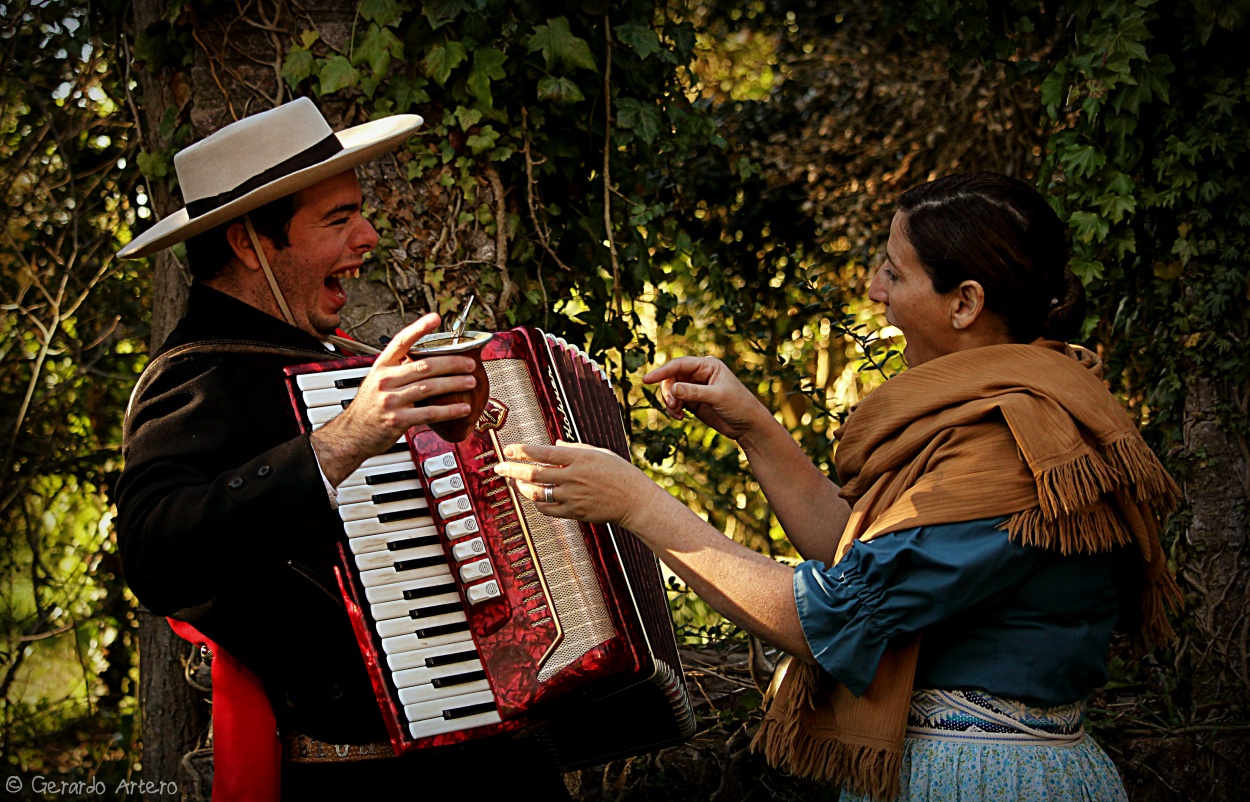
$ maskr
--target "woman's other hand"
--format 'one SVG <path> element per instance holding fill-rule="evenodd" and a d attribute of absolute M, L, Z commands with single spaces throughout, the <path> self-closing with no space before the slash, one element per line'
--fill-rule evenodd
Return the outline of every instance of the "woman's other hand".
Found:
<path fill-rule="evenodd" d="M 517 492 L 535 502 L 539 511 L 548 516 L 573 519 L 596 523 L 613 523 L 629 528 L 629 520 L 652 500 L 652 493 L 667 494 L 637 468 L 611 451 L 586 445 L 561 442 L 557 445 L 515 444 L 505 447 L 504 454 L 509 461 L 495 464 L 495 472 L 510 479 Z"/>
<path fill-rule="evenodd" d="M 648 373 L 642 378 L 645 384 L 660 384 L 660 392 L 668 413 L 678 419 L 684 416 L 684 410 L 688 409 L 701 421 L 726 437 L 741 440 L 759 427 L 762 422 L 775 422 L 772 416 L 758 399 L 720 360 L 713 357 L 679 357 Z"/>

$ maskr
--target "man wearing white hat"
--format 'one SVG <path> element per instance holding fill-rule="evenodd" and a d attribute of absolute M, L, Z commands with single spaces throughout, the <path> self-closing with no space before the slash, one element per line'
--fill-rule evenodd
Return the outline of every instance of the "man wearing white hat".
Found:
<path fill-rule="evenodd" d="M 299 434 L 284 385 L 282 367 L 332 357 L 323 341 L 335 331 L 346 298 L 340 278 L 355 275 L 379 237 L 361 213 L 362 193 L 353 168 L 404 143 L 422 123 L 416 115 L 396 115 L 334 133 L 310 100 L 301 99 L 236 122 L 177 154 L 174 161 L 187 208 L 163 219 L 117 254 L 137 259 L 184 240 L 194 281 L 186 315 L 157 353 L 135 390 L 124 429 L 125 468 L 118 484 L 118 532 L 126 579 L 140 601 L 153 611 L 187 621 L 260 678 L 281 732 L 307 761 L 282 764 L 282 797 L 363 792 L 389 777 L 412 777 L 434 767 L 431 758 L 391 759 L 375 697 L 334 580 L 335 544 L 341 533 L 333 489 L 365 459 L 389 449 L 409 427 L 468 415 L 467 404 L 428 405 L 428 398 L 474 386 L 472 359 L 454 356 L 409 360 L 409 346 L 439 325 L 438 315 L 429 314 L 400 332 L 381 354 L 350 407 L 311 436 Z M 558 774 L 525 744 L 436 751 L 439 774 L 414 781 L 412 793 L 453 785 L 457 766 L 477 766 L 475 793 L 494 780 L 514 788 L 519 778 L 479 773 L 494 759 L 522 757 L 532 768 L 521 783 L 551 798 L 568 798 Z M 219 735 L 217 773 L 224 771 Z"/>

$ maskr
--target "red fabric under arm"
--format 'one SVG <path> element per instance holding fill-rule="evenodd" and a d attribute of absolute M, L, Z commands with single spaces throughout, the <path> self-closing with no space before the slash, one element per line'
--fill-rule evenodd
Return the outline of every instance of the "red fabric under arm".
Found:
<path fill-rule="evenodd" d="M 280 795 L 281 746 L 277 734 L 275 717 L 261 681 L 255 674 L 227 652 L 187 623 L 169 619 L 173 631 L 180 637 L 196 645 L 207 645 L 212 652 L 214 776 L 212 790 L 212 802 L 278 802 Z"/>

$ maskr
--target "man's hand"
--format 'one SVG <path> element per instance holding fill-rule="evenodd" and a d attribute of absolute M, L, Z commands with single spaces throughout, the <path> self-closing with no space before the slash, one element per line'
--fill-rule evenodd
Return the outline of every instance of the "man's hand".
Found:
<path fill-rule="evenodd" d="M 313 447 L 326 478 L 336 487 L 366 459 L 387 450 L 412 426 L 459 418 L 470 414 L 471 408 L 467 403 L 437 404 L 437 397 L 447 393 L 472 389 L 476 384 L 474 359 L 465 356 L 409 357 L 408 352 L 420 338 L 436 330 L 440 324 L 439 315 L 430 313 L 401 331 L 380 354 L 348 407 L 311 436 Z M 431 399 L 436 402 L 432 405 L 424 403 Z"/>

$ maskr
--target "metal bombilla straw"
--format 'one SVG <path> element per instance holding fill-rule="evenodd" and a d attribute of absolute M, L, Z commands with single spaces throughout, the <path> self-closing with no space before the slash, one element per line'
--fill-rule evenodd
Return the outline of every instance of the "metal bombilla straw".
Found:
<path fill-rule="evenodd" d="M 462 335 L 467 318 L 475 297 L 472 293 L 468 301 L 453 324 L 452 329 L 452 345 L 458 344 Z"/>

